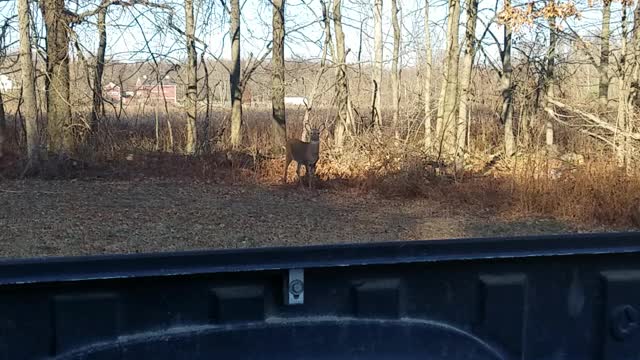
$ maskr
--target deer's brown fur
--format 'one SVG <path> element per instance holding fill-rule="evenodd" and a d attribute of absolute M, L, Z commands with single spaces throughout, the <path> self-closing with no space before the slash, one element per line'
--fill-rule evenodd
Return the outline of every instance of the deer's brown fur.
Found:
<path fill-rule="evenodd" d="M 310 141 L 306 142 L 296 139 L 289 139 L 286 144 L 286 157 L 283 181 L 285 184 L 287 181 L 287 173 L 289 165 L 292 161 L 296 161 L 297 165 L 296 173 L 301 184 L 302 182 L 300 171 L 301 166 L 305 166 L 306 172 L 309 179 L 309 188 L 313 187 L 313 178 L 315 175 L 316 164 L 319 158 L 320 136 L 320 130 L 316 128 L 311 128 L 309 132 L 310 136 Z"/>

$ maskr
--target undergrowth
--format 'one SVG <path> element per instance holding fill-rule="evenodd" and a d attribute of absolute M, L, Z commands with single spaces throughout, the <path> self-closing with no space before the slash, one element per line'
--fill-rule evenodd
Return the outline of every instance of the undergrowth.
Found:
<path fill-rule="evenodd" d="M 457 208 L 485 210 L 506 217 L 553 217 L 587 225 L 622 227 L 640 227 L 640 175 L 621 171 L 606 155 L 565 159 L 546 155 L 534 149 L 524 151 L 509 159 L 502 159 L 495 154 L 499 144 L 473 143 L 468 148 L 477 150 L 467 156 L 467 169 L 455 171 L 435 155 L 426 153 L 419 141 L 398 140 L 389 134 L 377 134 L 370 132 L 351 138 L 340 151 L 334 148 L 329 133 L 322 134 L 321 157 L 317 166 L 318 188 L 339 191 L 355 191 L 378 194 L 385 197 L 426 198 Z M 150 177 L 176 178 L 219 183 L 281 185 L 284 166 L 284 154 L 262 149 L 278 149 L 269 138 L 269 113 L 255 112 L 246 125 L 244 148 L 233 149 L 223 140 L 227 138 L 224 116 L 200 128 L 200 138 L 206 138 L 197 156 L 181 155 L 184 144 L 184 133 L 179 118 L 159 119 L 157 125 L 154 119 L 114 123 L 95 137 L 99 141 L 93 146 L 84 146 L 68 159 L 54 158 L 65 163 L 49 167 L 48 177 L 101 177 L 131 179 Z M 21 177 L 24 163 L 17 154 L 23 153 L 24 147 L 14 136 L 0 161 L 0 177 Z M 291 165 L 289 179 L 291 190 L 295 191 L 295 167 Z M 295 123 L 288 128 L 289 134 L 300 134 L 300 126 Z"/>

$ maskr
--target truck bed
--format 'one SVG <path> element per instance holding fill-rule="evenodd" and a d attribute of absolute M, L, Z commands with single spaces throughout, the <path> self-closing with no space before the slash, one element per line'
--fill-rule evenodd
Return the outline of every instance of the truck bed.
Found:
<path fill-rule="evenodd" d="M 637 359 L 640 352 L 640 234 L 624 233 L 489 239 L 449 240 L 243 250 L 15 260 L 0 260 L 0 359 L 438 359 L 566 359 L 570 360 Z"/>

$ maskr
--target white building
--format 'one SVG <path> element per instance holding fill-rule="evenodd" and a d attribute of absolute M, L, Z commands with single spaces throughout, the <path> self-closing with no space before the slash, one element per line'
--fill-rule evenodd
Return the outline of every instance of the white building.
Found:
<path fill-rule="evenodd" d="M 285 97 L 285 104 L 292 105 L 299 105 L 301 106 L 309 103 L 306 97 Z"/>

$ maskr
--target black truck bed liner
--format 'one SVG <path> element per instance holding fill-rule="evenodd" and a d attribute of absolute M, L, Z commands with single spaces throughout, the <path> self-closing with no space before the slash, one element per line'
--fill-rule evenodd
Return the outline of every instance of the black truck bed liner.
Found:
<path fill-rule="evenodd" d="M 590 234 L 520 238 L 453 240 L 181 253 L 14 260 L 0 260 L 0 359 L 444 359 L 528 359 L 579 360 L 640 359 L 640 234 Z"/>

